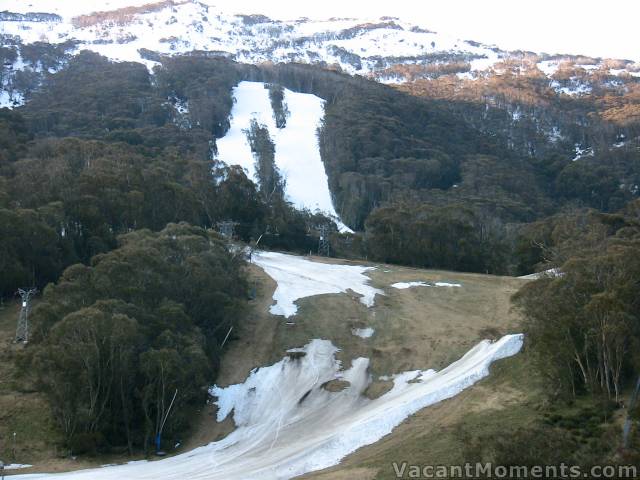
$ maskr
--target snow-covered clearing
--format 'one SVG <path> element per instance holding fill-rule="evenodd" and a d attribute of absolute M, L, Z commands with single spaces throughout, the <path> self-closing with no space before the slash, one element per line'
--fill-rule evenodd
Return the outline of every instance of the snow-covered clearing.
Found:
<path fill-rule="evenodd" d="M 272 252 L 255 252 L 252 260 L 277 282 L 277 287 L 273 295 L 275 303 L 270 310 L 271 314 L 289 317 L 295 315 L 298 309 L 295 303 L 298 299 L 316 295 L 334 293 L 342 293 L 350 290 L 361 295 L 360 302 L 369 307 L 373 305 L 376 294 L 385 294 L 381 291 L 369 285 L 370 278 L 363 274 L 374 267 L 338 265 L 314 262 L 302 257 Z"/>
<path fill-rule="evenodd" d="M 346 371 L 335 357 L 338 349 L 328 340 L 313 340 L 303 348 L 294 350 L 304 355 L 300 358 L 286 357 L 276 364 L 255 370 L 244 383 L 222 388 L 212 386 L 210 393 L 218 398 L 218 422 L 232 414 L 237 429 L 222 440 L 174 457 L 155 462 L 139 462 L 118 466 L 53 475 L 28 475 L 16 478 L 75 480 L 180 480 L 287 479 L 338 464 L 345 456 L 384 437 L 409 416 L 426 407 L 454 396 L 488 375 L 492 361 L 514 355 L 521 350 L 523 335 L 508 335 L 494 343 L 485 340 L 474 347 L 460 359 L 439 372 L 433 370 L 405 372 L 393 376 L 394 386 L 388 393 L 371 401 L 362 394 L 372 380 L 367 370 L 369 359 L 356 358 Z M 350 383 L 340 392 L 328 392 L 322 385 L 336 378 Z"/>
<path fill-rule="evenodd" d="M 433 282 L 435 283 L 420 281 L 416 281 L 412 282 L 398 282 L 391 285 L 391 287 L 398 289 L 407 289 L 415 287 L 441 287 L 458 288 L 463 286 L 459 283 L 441 282 Z"/>
<path fill-rule="evenodd" d="M 277 129 L 273 115 L 273 111 L 269 97 L 269 92 L 264 83 L 242 81 L 234 90 L 235 103 L 231 113 L 231 126 L 226 135 L 217 141 L 218 159 L 229 165 L 239 165 L 247 171 L 249 177 L 258 183 L 255 171 L 255 159 L 251 151 L 245 131 L 249 128 L 252 118 L 268 128 L 270 137 L 275 146 L 275 163 L 286 181 L 286 196 L 298 208 L 304 208 L 314 211 L 318 210 L 337 219 L 337 214 L 332 203 L 327 176 L 320 154 L 318 146 L 317 130 L 324 116 L 324 101 L 315 95 L 298 93 L 285 89 L 284 101 L 290 112 L 285 128 Z M 349 231 L 347 227 L 338 220 L 338 226 L 341 231 Z"/>

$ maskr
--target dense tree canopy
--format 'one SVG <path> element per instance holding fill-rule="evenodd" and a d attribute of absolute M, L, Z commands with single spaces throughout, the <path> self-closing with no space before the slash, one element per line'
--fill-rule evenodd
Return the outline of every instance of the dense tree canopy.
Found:
<path fill-rule="evenodd" d="M 77 264 L 66 269 L 56 284 L 49 285 L 33 314 L 34 344 L 30 351 L 38 373 L 39 383 L 51 402 L 55 416 L 71 448 L 105 448 L 111 446 L 146 447 L 158 432 L 173 395 L 177 391 L 175 408 L 165 427 L 169 436 L 184 429 L 188 422 L 186 405 L 205 399 L 206 388 L 214 380 L 222 342 L 229 329 L 240 318 L 247 289 L 239 257 L 231 255 L 223 242 L 216 235 L 186 224 L 170 224 L 159 233 L 141 230 L 120 237 L 118 249 L 92 258 L 90 265 Z"/>
<path fill-rule="evenodd" d="M 637 216 L 628 211 L 616 215 L 603 215 L 577 216 L 578 222 L 557 222 L 538 243 L 552 262 L 561 267 L 561 274 L 545 276 L 522 289 L 516 297 L 528 319 L 527 330 L 545 371 L 556 388 L 576 392 L 586 389 L 593 393 L 602 393 L 618 401 L 622 386 L 638 368 L 637 343 L 640 338 L 640 320 L 637 315 L 640 304 L 640 224 Z"/>

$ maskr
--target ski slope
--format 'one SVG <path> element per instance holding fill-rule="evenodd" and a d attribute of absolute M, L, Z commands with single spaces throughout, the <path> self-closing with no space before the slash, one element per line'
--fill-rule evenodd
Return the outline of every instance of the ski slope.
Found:
<path fill-rule="evenodd" d="M 284 103 L 288 106 L 290 113 L 284 128 L 277 129 L 268 92 L 264 83 L 243 81 L 232 91 L 235 101 L 231 114 L 231 126 L 226 135 L 217 141 L 218 159 L 229 165 L 239 165 L 245 169 L 249 177 L 258 183 L 255 168 L 255 159 L 251 151 L 245 131 L 249 128 L 252 119 L 256 119 L 258 123 L 267 127 L 271 138 L 275 145 L 275 162 L 286 182 L 285 192 L 287 199 L 300 209 L 308 209 L 313 212 L 319 211 L 338 219 L 331 197 L 324 165 L 321 159 L 318 145 L 317 130 L 324 116 L 324 101 L 315 95 L 298 93 L 285 89 Z M 339 231 L 351 231 L 343 223 L 337 220 Z"/>
<path fill-rule="evenodd" d="M 345 456 L 364 446 L 378 441 L 408 417 L 423 408 L 453 396 L 487 376 L 491 362 L 517 354 L 522 347 L 523 335 L 508 335 L 494 343 L 485 340 L 474 347 L 460 359 L 439 372 L 431 370 L 406 372 L 393 376 L 394 386 L 389 392 L 372 401 L 362 395 L 371 380 L 367 369 L 369 362 L 366 358 L 356 358 L 346 371 L 335 357 L 338 349 L 327 340 L 315 340 L 295 351 L 304 356 L 295 359 L 288 356 L 276 364 L 255 370 L 244 383 L 222 388 L 213 386 L 209 392 L 217 398 L 219 409 L 217 421 L 221 421 L 232 414 L 237 429 L 224 439 L 177 456 L 153 462 L 135 462 L 130 464 L 59 474 L 43 474 L 16 476 L 20 479 L 94 480 L 249 480 L 253 479 L 270 480 L 288 479 L 338 464 Z M 335 378 L 349 382 L 349 386 L 340 392 L 329 392 L 321 386 Z"/>
<path fill-rule="evenodd" d="M 254 369 L 244 382 L 225 387 L 213 386 L 209 391 L 218 406 L 216 422 L 221 422 L 232 416 L 236 429 L 223 439 L 176 456 L 152 462 L 145 461 L 59 474 L 37 474 L 16 476 L 20 479 L 72 480 L 277 480 L 289 479 L 339 464 L 342 459 L 360 448 L 378 441 L 411 415 L 426 407 L 454 396 L 488 375 L 492 361 L 518 354 L 523 345 L 523 335 L 505 335 L 495 343 L 484 340 L 467 352 L 462 358 L 440 371 L 418 370 L 398 373 L 384 378 L 393 381 L 392 389 L 373 401 L 363 394 L 372 381 L 368 358 L 355 358 L 345 367 L 336 358 L 339 349 L 328 340 L 314 339 L 304 346 L 290 350 L 283 359 L 272 365 Z M 258 251 L 254 259 L 278 284 L 274 298 L 283 315 L 294 310 L 296 299 L 323 293 L 336 293 L 350 289 L 362 295 L 361 302 L 370 306 L 380 291 L 370 286 L 364 272 L 372 267 L 325 264 L 290 255 Z M 346 387 L 336 393 L 325 389 L 324 384 L 339 379 Z M 374 334 L 372 327 L 351 331 L 365 340 Z"/>
<path fill-rule="evenodd" d="M 371 279 L 363 274 L 374 267 L 338 265 L 315 262 L 298 256 L 272 252 L 256 252 L 253 257 L 253 262 L 259 266 L 272 278 L 277 282 L 277 287 L 273 295 L 275 303 L 270 309 L 271 314 L 291 317 L 297 313 L 297 307 L 295 303 L 298 299 L 322 294 L 337 293 L 344 293 L 350 290 L 361 295 L 360 302 L 369 307 L 373 306 L 376 294 L 384 295 L 384 292 L 369 285 Z"/>

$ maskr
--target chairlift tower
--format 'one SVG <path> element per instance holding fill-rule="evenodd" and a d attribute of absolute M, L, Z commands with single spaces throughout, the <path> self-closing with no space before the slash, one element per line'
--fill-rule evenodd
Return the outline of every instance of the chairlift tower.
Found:
<path fill-rule="evenodd" d="M 330 256 L 329 228 L 328 225 L 325 224 L 320 227 L 319 233 L 320 233 L 319 239 L 318 250 L 318 255 L 323 256 Z"/>
<path fill-rule="evenodd" d="M 30 310 L 30 303 L 31 299 L 37 292 L 37 288 L 33 288 L 29 289 L 19 289 L 18 293 L 21 297 L 22 301 L 22 305 L 18 321 L 15 340 L 16 343 L 22 342 L 23 343 L 27 343 L 29 339 L 29 331 L 28 318 Z"/>

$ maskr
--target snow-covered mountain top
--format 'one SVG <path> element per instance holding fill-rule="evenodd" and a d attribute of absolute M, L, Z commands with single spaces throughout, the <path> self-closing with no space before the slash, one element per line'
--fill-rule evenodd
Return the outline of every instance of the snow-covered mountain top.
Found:
<path fill-rule="evenodd" d="M 134 61 L 144 63 L 151 69 L 157 64 L 154 53 L 169 55 L 196 51 L 225 56 L 244 63 L 281 62 L 301 62 L 338 68 L 348 73 L 362 75 L 386 83 L 398 83 L 419 78 L 434 78 L 442 75 L 455 74 L 464 79 L 474 79 L 484 71 L 500 74 L 501 62 L 515 58 L 525 59 L 551 78 L 561 66 L 566 57 L 504 51 L 497 47 L 434 32 L 393 17 L 319 20 L 306 18 L 286 21 L 274 20 L 262 15 L 239 15 L 227 13 L 216 7 L 198 0 L 166 0 L 148 4 L 145 0 L 108 0 L 104 2 L 53 2 L 49 0 L 33 0 L 26 2 L 7 0 L 0 7 L 0 31 L 3 45 L 19 40 L 23 43 L 47 42 L 57 44 L 73 41 L 75 50 L 89 49 L 117 61 Z M 624 60 L 610 66 L 612 75 L 627 74 L 640 76 L 640 66 Z M 599 69 L 605 65 L 602 59 L 585 59 L 587 71 Z M 566 94 L 582 94 L 583 90 L 567 88 Z M 46 12 L 55 15 L 37 15 L 32 12 Z"/>
<path fill-rule="evenodd" d="M 4 10 L 19 13 L 26 13 L 43 12 L 56 14 L 69 19 L 79 15 L 87 14 L 99 11 L 106 11 L 119 9 L 132 6 L 139 6 L 150 3 L 150 0 L 90 0 L 76 1 L 44 0 L 3 0 L 0 4 L 0 10 Z"/>
<path fill-rule="evenodd" d="M 51 12 L 60 15 L 59 20 L 2 16 L 2 34 L 18 37 L 25 43 L 41 41 L 59 43 L 70 40 L 77 40 L 80 48 L 90 49 L 116 60 L 143 61 L 140 48 L 167 54 L 184 53 L 196 50 L 215 52 L 247 63 L 296 61 L 300 62 L 335 64 L 350 73 L 370 74 L 397 63 L 426 61 L 430 56 L 432 61 L 441 62 L 451 58 L 465 62 L 498 60 L 497 48 L 460 40 L 413 26 L 395 19 L 349 19 L 276 21 L 260 15 L 232 15 L 201 2 L 187 0 L 175 1 L 170 0 L 83 15 L 73 15 L 76 10 L 62 4 Z M 14 7 L 18 12 L 45 7 L 47 2 L 40 2 L 28 9 L 13 2 L 8 2 L 5 8 Z M 121 5 L 120 1 L 112 0 L 103 7 Z"/>

